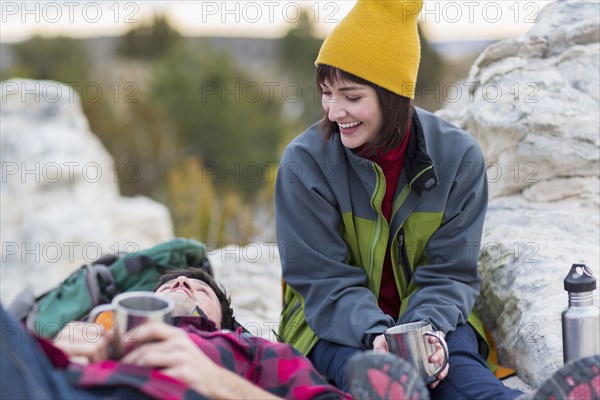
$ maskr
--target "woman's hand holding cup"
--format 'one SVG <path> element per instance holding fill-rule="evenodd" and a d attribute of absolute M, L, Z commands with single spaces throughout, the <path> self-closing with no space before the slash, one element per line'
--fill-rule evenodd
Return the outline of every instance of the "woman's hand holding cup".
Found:
<path fill-rule="evenodd" d="M 429 335 L 428 341 L 436 347 L 435 352 L 431 356 L 429 360 L 432 363 L 438 364 L 442 364 L 445 356 L 444 351 L 444 347 L 448 348 L 446 347 L 445 336 L 442 331 L 435 332 L 437 338 Z M 432 389 L 438 386 L 441 381 L 447 377 L 449 369 L 449 363 L 446 363 L 445 367 L 441 372 L 436 375 L 437 380 L 428 386 Z"/>
<path fill-rule="evenodd" d="M 374 340 L 373 347 L 374 351 L 389 352 L 395 354 L 408 361 L 415 369 L 423 381 L 433 389 L 438 386 L 439 382 L 447 377 L 448 373 L 448 351 L 444 333 L 439 331 L 433 331 L 433 327 L 431 323 L 423 321 L 398 325 L 387 329 L 384 334 L 379 336 Z"/>

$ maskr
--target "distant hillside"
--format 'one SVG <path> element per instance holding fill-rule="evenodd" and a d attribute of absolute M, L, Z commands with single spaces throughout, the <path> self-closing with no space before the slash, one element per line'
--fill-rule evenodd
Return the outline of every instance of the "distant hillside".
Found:
<path fill-rule="evenodd" d="M 271 76 L 277 78 L 278 70 L 276 66 L 278 41 L 274 39 L 250 38 L 220 37 L 191 37 L 186 39 L 192 50 L 195 43 L 206 39 L 216 50 L 221 50 L 229 55 L 239 66 L 255 75 L 267 79 Z M 92 65 L 100 69 L 109 68 L 115 56 L 115 50 L 118 43 L 119 37 L 99 37 L 87 39 L 81 39 L 88 50 Z M 0 70 L 5 70 L 11 67 L 14 62 L 14 57 L 9 44 L 0 44 Z"/>
<path fill-rule="evenodd" d="M 192 49 L 195 41 L 207 40 L 217 49 L 228 53 L 237 64 L 258 76 L 268 79 L 268 75 L 276 77 L 278 73 L 276 65 L 278 46 L 278 39 L 222 37 L 192 37 L 187 39 Z M 457 42 L 431 42 L 432 47 L 445 59 L 451 62 L 456 62 L 468 58 L 473 58 L 482 52 L 484 48 L 495 42 L 491 41 L 461 41 Z M 81 39 L 89 50 L 92 64 L 101 68 L 110 66 L 119 37 L 99 37 L 88 39 Z M 14 61 L 9 44 L 0 44 L 0 70 L 4 70 L 10 67 Z"/>

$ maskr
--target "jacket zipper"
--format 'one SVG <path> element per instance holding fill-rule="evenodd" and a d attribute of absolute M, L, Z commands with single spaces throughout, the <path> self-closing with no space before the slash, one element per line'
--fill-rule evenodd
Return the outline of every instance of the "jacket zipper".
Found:
<path fill-rule="evenodd" d="M 412 273 L 408 259 L 408 256 L 406 251 L 406 247 L 404 241 L 404 228 L 401 228 L 398 239 L 398 247 L 400 254 L 402 265 L 406 279 L 407 288 L 412 277 Z"/>
<path fill-rule="evenodd" d="M 398 247 L 403 268 L 406 279 L 407 289 L 412 276 L 412 274 L 404 242 L 404 228 L 400 228 L 398 240 Z M 413 184 L 419 176 L 433 168 L 433 166 L 428 166 L 428 167 L 419 172 L 402 190 L 398 197 L 394 200 L 393 206 L 394 210 L 392 216 L 392 220 L 398 210 L 403 204 L 409 194 Z"/>
<path fill-rule="evenodd" d="M 379 239 L 379 238 L 381 231 L 381 224 L 380 219 L 379 217 L 376 226 L 375 236 L 371 246 L 371 258 L 370 262 L 371 266 L 372 266 L 374 262 L 374 258 L 375 248 Z"/>
<path fill-rule="evenodd" d="M 378 216 L 376 226 L 375 235 L 374 239 L 371 244 L 370 255 L 370 263 L 371 269 L 374 264 L 375 250 L 376 246 L 379 241 L 382 225 L 382 219 L 384 219 L 380 211 L 375 208 L 377 212 Z M 372 163 L 372 165 L 375 170 L 376 175 L 380 175 L 377 173 L 380 172 L 382 176 L 384 174 L 376 163 Z M 377 185 L 372 196 L 371 202 L 374 204 L 375 197 L 377 196 L 379 185 Z M 378 180 L 376 178 L 376 183 Z"/>

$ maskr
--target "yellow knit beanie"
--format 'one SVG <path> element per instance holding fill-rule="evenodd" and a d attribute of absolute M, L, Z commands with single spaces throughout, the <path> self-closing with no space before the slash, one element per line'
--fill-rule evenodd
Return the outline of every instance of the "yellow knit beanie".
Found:
<path fill-rule="evenodd" d="M 423 0 L 359 0 L 350 12 L 327 37 L 320 50 L 316 63 L 332 66 L 359 77 L 403 96 L 414 99 L 415 88 L 420 59 L 420 43 L 417 28 L 417 19 L 423 4 Z"/>

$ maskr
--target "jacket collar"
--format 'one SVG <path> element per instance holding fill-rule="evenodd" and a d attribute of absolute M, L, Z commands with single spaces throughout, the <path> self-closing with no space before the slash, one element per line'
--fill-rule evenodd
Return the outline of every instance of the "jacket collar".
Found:
<path fill-rule="evenodd" d="M 408 144 L 404 161 L 404 168 L 406 175 L 407 181 L 412 184 L 412 189 L 419 195 L 424 191 L 429 191 L 437 187 L 439 181 L 436 173 L 434 164 L 427 151 L 427 146 L 423 129 L 417 108 L 413 108 L 412 117 L 412 125 Z"/>
<path fill-rule="evenodd" d="M 419 196 L 424 192 L 430 191 L 438 186 L 439 180 L 435 170 L 435 166 L 431 158 L 428 153 L 424 130 L 419 115 L 421 110 L 417 107 L 413 107 L 410 135 L 404 159 L 403 173 L 407 182 L 411 184 L 412 190 Z M 352 162 L 358 175 L 369 193 L 374 190 L 374 182 L 371 178 L 373 161 L 355 154 L 353 150 L 342 146 L 347 156 Z"/>

